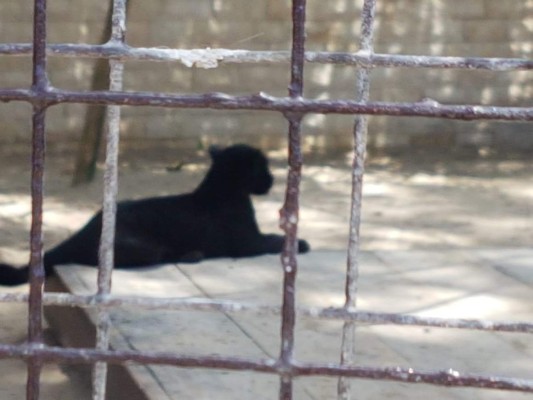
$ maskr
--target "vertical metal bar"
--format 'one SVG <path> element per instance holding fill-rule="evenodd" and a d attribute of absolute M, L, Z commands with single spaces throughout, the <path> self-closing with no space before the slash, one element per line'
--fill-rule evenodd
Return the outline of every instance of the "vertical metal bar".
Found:
<path fill-rule="evenodd" d="M 356 308 L 357 285 L 359 270 L 360 231 L 364 166 L 366 154 L 367 124 L 367 115 L 357 115 L 354 122 L 354 154 L 352 164 L 352 196 L 347 261 L 347 270 L 345 292 L 345 308 L 352 310 Z M 376 0 L 365 0 L 363 6 L 360 45 L 360 51 L 373 53 L 373 43 Z M 354 363 L 355 349 L 355 321 L 344 322 L 341 349 L 341 365 L 350 365 Z M 359 67 L 356 74 L 356 100 L 360 102 L 367 102 L 369 98 L 370 78 L 369 68 Z M 350 380 L 342 376 L 338 382 L 338 399 L 348 400 L 351 398 Z"/>
<path fill-rule="evenodd" d="M 106 133 L 106 156 L 104 178 L 104 188 L 102 214 L 102 230 L 99 254 L 98 288 L 97 295 L 104 297 L 111 292 L 112 272 L 114 261 L 114 249 L 116 214 L 116 204 L 118 181 L 118 155 L 121 111 L 119 106 L 107 106 Z M 124 44 L 126 25 L 126 0 L 114 0 L 113 6 L 111 42 Z M 93 371 L 93 400 L 104 400 L 106 395 L 107 375 L 107 362 L 96 362 Z M 109 346 L 110 319 L 108 310 L 100 309 L 98 313 L 96 336 L 96 349 L 107 350 Z M 123 62 L 115 60 L 110 60 L 110 91 L 120 91 L 123 87 Z"/>
<path fill-rule="evenodd" d="M 298 250 L 297 232 L 299 211 L 299 188 L 301 177 L 302 156 L 301 151 L 301 125 L 303 114 L 288 113 L 284 116 L 289 120 L 289 167 L 285 201 L 280 213 L 280 225 L 286 235 L 284 247 L 281 257 L 284 274 L 281 335 L 282 343 L 280 358 L 280 363 L 289 371 L 293 356 L 294 346 L 295 306 L 295 290 L 297 267 L 296 255 Z M 305 30 L 305 22 L 306 0 L 293 0 L 292 8 L 293 31 L 291 61 L 291 80 L 289 88 L 289 94 L 292 99 L 300 99 L 303 94 L 303 81 Z M 280 377 L 280 400 L 292 400 L 292 378 L 290 371 Z"/>
<path fill-rule="evenodd" d="M 33 102 L 32 133 L 32 168 L 31 181 L 32 215 L 30 238 L 30 246 L 29 279 L 30 287 L 28 307 L 28 341 L 31 346 L 43 346 L 43 330 L 42 326 L 43 314 L 43 289 L 45 276 L 43 262 L 43 234 L 42 230 L 43 210 L 44 184 L 45 140 L 45 126 L 46 104 L 40 100 Z M 48 89 L 48 81 L 46 73 L 46 0 L 35 0 L 34 5 L 33 58 L 32 91 L 39 95 Z M 28 360 L 28 370 L 26 390 L 26 400 L 38 400 L 40 392 L 40 377 L 42 366 L 42 360 L 31 356 Z"/>

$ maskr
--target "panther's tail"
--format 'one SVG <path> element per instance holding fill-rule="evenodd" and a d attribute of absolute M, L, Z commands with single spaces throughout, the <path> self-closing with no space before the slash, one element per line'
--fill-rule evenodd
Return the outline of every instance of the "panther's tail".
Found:
<path fill-rule="evenodd" d="M 15 267 L 5 264 L 0 264 L 0 285 L 5 286 L 14 286 L 22 284 L 27 283 L 29 279 L 29 267 L 27 266 L 20 268 Z"/>
<path fill-rule="evenodd" d="M 87 252 L 91 250 L 93 247 L 89 241 L 89 250 L 87 250 L 79 243 L 87 244 L 87 240 L 83 243 L 84 237 L 81 238 L 76 235 L 47 251 L 43 255 L 43 261 L 46 278 L 53 275 L 55 265 L 63 265 L 73 263 L 84 264 L 91 264 L 84 259 Z M 0 263 L 0 286 L 14 286 L 23 284 L 29 282 L 29 268 L 27 265 L 23 267 L 17 267 L 4 263 Z M 96 265 L 96 261 L 91 265 Z"/>

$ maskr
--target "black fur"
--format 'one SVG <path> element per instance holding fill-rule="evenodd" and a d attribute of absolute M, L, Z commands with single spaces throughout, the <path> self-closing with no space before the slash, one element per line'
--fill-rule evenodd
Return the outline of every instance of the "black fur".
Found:
<path fill-rule="evenodd" d="M 284 236 L 273 234 L 264 235 L 260 233 L 249 194 L 263 195 L 269 192 L 273 182 L 266 157 L 258 150 L 246 145 L 236 145 L 223 149 L 211 148 L 212 165 L 204 179 L 195 191 L 188 194 L 151 198 L 135 201 L 118 202 L 116 226 L 115 263 L 116 268 L 131 268 L 168 263 L 189 263 L 211 258 L 228 257 L 244 257 L 281 252 Z M 102 213 L 98 212 L 80 231 L 44 254 L 44 266 L 47 277 L 52 274 L 54 265 L 67 264 L 97 265 Z M 28 281 L 28 267 L 18 268 L 0 263 L 0 285 L 18 285 Z M 299 252 L 310 251 L 307 241 L 299 240 Z"/>

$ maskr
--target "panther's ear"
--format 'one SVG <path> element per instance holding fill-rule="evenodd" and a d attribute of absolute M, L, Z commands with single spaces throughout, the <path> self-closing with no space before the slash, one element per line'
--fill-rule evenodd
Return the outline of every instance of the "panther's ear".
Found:
<path fill-rule="evenodd" d="M 217 157 L 224 149 L 223 147 L 216 145 L 211 145 L 208 150 L 211 158 L 213 160 L 217 158 Z"/>

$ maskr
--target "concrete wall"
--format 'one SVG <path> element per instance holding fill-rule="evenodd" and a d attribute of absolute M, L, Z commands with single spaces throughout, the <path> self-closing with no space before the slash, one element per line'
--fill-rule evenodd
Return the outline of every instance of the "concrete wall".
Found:
<path fill-rule="evenodd" d="M 457 56 L 505 57 L 531 58 L 533 50 L 533 0 L 383 0 L 379 2 L 376 38 L 376 52 Z M 131 46 L 165 46 L 173 48 L 221 48 L 264 50 L 287 50 L 290 43 L 290 5 L 288 0 L 130 0 L 127 39 Z M 531 71 L 505 72 L 438 70 L 376 69 L 372 74 L 371 100 L 388 101 L 417 101 L 427 96 L 443 103 L 463 104 L 468 103 L 519 106 L 533 106 L 533 80 Z M 201 142 L 224 142 L 245 140 L 273 147 L 285 141 L 286 123 L 278 113 L 171 110 L 143 107 L 124 108 L 123 139 L 169 139 L 191 145 Z M 372 147 L 391 149 L 410 148 L 414 145 L 422 148 L 451 149 L 508 148 L 533 149 L 530 123 L 464 122 L 425 118 L 371 117 L 369 142 Z M 129 62 L 126 66 L 125 89 L 195 93 L 219 91 L 235 94 L 247 94 L 261 91 L 280 96 L 286 95 L 289 77 L 287 65 L 224 65 L 214 70 L 191 69 L 176 63 Z M 308 50 L 325 51 L 357 51 L 362 0 L 308 0 Z M 49 0 L 49 42 L 99 43 L 109 2 L 103 0 Z M 353 98 L 354 90 L 354 67 L 323 65 L 306 65 L 305 95 L 312 98 Z M 352 117 L 311 115 L 306 118 L 305 142 L 308 147 L 324 150 L 344 149 L 350 146 Z M 0 4 L 0 41 L 5 42 L 30 42 L 32 33 L 32 5 L 30 1 L 2 0 Z M 59 105 L 50 110 L 47 120 L 50 142 L 73 142 L 79 137 L 85 105 Z M 49 67 L 51 82 L 59 88 L 88 89 L 94 61 L 50 58 Z M 31 110 L 27 104 L 0 104 L 0 143 L 28 140 Z M 0 61 L 0 87 L 29 86 L 31 67 L 29 57 L 1 56 Z"/>

